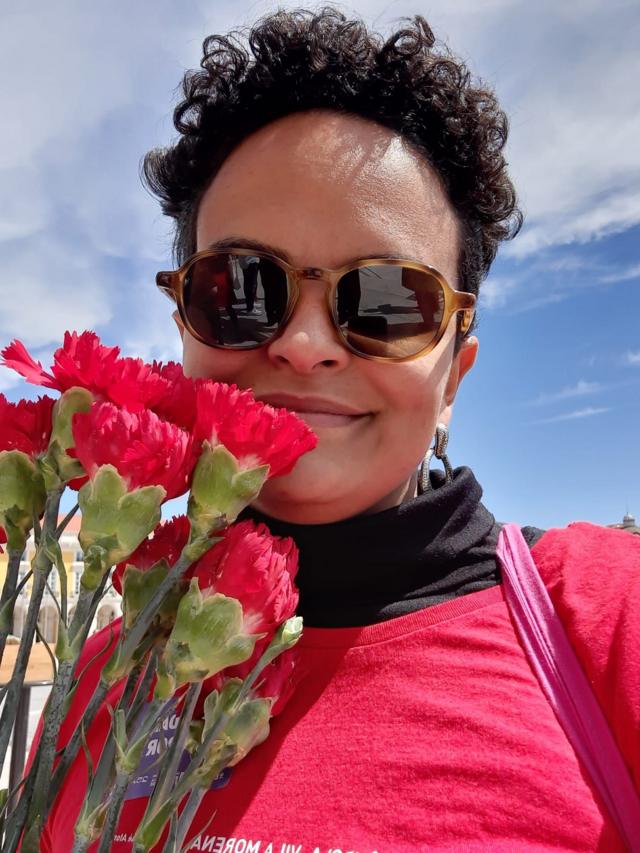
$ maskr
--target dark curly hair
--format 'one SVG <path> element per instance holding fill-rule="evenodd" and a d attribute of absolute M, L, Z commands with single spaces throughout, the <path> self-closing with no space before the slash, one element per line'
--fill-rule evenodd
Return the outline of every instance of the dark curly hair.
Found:
<path fill-rule="evenodd" d="M 331 6 L 314 12 L 302 9 L 274 12 L 249 29 L 205 38 L 200 70 L 187 71 L 182 82 L 183 99 L 174 110 L 174 124 L 181 136 L 171 147 L 149 151 L 142 161 L 142 181 L 160 200 L 163 213 L 175 219 L 174 258 L 179 265 L 196 251 L 195 226 L 200 199 L 227 156 L 248 135 L 272 121 L 295 112 L 322 108 L 370 119 L 406 137 L 440 174 L 461 225 L 460 287 L 476 294 L 495 256 L 500 241 L 514 237 L 523 222 L 503 154 L 509 125 L 491 90 L 473 80 L 465 65 L 445 48 L 434 49 L 435 38 L 427 22 L 418 15 L 388 38 L 369 30 L 361 20 L 350 19 Z"/>

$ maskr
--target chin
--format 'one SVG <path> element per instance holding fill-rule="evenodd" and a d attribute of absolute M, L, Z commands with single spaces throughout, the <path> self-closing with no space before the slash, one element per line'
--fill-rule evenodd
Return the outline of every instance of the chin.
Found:
<path fill-rule="evenodd" d="M 300 462 L 291 474 L 269 480 L 263 488 L 258 499 L 252 504 L 255 509 L 275 519 L 300 524 L 320 524 L 336 522 L 366 512 L 373 502 L 345 471 L 331 478 L 325 468 L 324 475 L 316 470 L 306 470 Z M 345 491 L 346 484 L 350 484 L 350 489 Z"/>

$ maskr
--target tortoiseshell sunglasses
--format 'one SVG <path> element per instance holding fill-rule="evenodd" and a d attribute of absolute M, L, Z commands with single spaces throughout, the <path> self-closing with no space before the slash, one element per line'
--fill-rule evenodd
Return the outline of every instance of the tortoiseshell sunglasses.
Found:
<path fill-rule="evenodd" d="M 473 319 L 476 298 L 473 294 L 453 290 L 438 271 L 426 265 L 402 259 L 366 258 L 337 269 L 295 268 L 277 256 L 248 249 L 201 250 L 190 258 L 176 271 L 159 272 L 156 277 L 157 286 L 176 303 L 184 325 L 197 340 L 208 346 L 236 350 L 254 349 L 266 345 L 282 332 L 293 312 L 300 294 L 300 283 L 307 278 L 327 282 L 326 294 L 328 311 L 341 341 L 355 355 L 371 360 L 400 362 L 414 359 L 432 350 L 441 339 L 452 316 L 462 310 L 461 333 L 467 332 Z"/>

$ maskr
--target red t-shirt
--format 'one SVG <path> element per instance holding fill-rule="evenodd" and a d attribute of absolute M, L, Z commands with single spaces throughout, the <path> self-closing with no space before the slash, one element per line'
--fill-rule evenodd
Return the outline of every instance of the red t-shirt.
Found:
<path fill-rule="evenodd" d="M 624 850 L 615 828 L 539 686 L 515 634 L 500 585 L 371 626 L 349 629 L 305 629 L 300 645 L 305 677 L 284 711 L 273 722 L 270 737 L 230 772 L 222 787 L 207 792 L 193 825 L 200 827 L 216 815 L 193 849 L 232 853 L 396 853 L 431 849 L 513 851 L 537 850 L 611 851 Z M 640 536 L 578 522 L 565 529 L 547 531 L 531 552 L 639 788 L 640 770 Z M 86 759 L 79 755 L 50 815 L 42 850 L 63 853 L 71 851 L 74 825 L 86 786 Z M 127 851 L 147 800 L 135 796 L 126 800 L 112 851 Z M 81 715 L 100 672 L 95 664 L 83 678 L 62 736 L 65 740 Z M 96 759 L 110 722 L 105 706 L 87 735 L 90 750 Z M 88 660 L 105 640 L 104 632 L 91 638 L 82 657 Z M 114 690 L 108 700 L 115 704 L 119 691 Z"/>

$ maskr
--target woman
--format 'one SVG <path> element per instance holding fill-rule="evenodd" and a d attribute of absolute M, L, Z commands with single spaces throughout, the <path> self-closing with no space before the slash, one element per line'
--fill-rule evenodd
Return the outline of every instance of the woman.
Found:
<path fill-rule="evenodd" d="M 516 234 L 521 220 L 502 153 L 508 125 L 491 92 L 473 83 L 461 62 L 435 50 L 432 32 L 421 18 L 386 40 L 329 8 L 318 13 L 278 12 L 252 29 L 248 49 L 232 36 L 206 39 L 201 71 L 187 74 L 175 121 L 180 137 L 173 147 L 146 155 L 145 179 L 176 223 L 175 249 L 186 291 L 174 316 L 183 339 L 185 373 L 251 387 L 260 399 L 295 410 L 317 432 L 319 443 L 289 475 L 271 480 L 245 515 L 267 523 L 273 533 L 293 536 L 301 551 L 300 573 L 304 680 L 273 727 L 271 736 L 206 797 L 195 822 L 206 828 L 197 848 L 223 851 L 415 851 L 433 848 L 511 850 L 623 850 L 614 821 L 546 699 L 509 617 L 495 551 L 501 526 L 481 503 L 481 487 L 466 466 L 450 471 L 444 450 L 459 385 L 476 361 L 479 340 L 472 335 L 474 298 L 501 241 Z M 640 567 L 640 544 L 623 533 L 579 523 L 564 530 L 523 529 L 524 535 L 637 786 L 640 773 L 640 723 L 639 592 L 631 577 Z M 225 344 L 207 334 L 207 280 L 247 255 L 256 259 L 271 316 L 239 317 Z M 112 850 L 130 849 L 128 838 L 144 808 L 144 798 L 128 799 Z M 75 816 L 58 809 L 49 822 L 52 849 L 63 849 Z M 436 435 L 445 474 L 419 466 Z M 170 291 L 177 276 L 161 274 L 158 284 Z"/>

